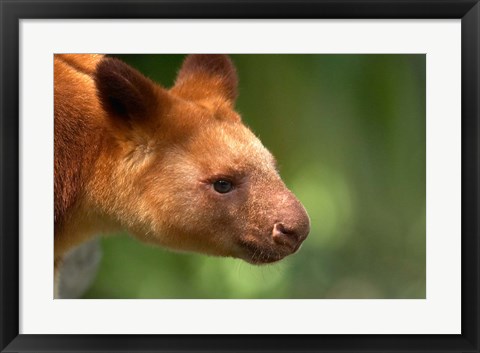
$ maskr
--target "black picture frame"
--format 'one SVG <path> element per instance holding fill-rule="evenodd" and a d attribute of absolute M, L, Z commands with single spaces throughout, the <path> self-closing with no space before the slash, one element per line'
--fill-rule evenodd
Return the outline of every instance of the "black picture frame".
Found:
<path fill-rule="evenodd" d="M 0 136 L 1 142 L 1 203 L 0 224 L 1 228 L 0 247 L 1 254 L 0 329 L 0 352 L 217 352 L 368 352 L 372 351 L 393 352 L 479 352 L 479 207 L 479 104 L 480 6 L 477 0 L 316 0 L 306 1 L 284 0 L 201 0 L 97 1 L 81 0 L 71 1 L 49 0 L 28 1 L 1 0 L 1 94 L 0 98 L 1 114 Z M 29 335 L 19 334 L 19 33 L 19 19 L 34 19 L 93 19 L 134 18 L 138 19 L 157 18 L 247 18 L 295 18 L 299 19 L 316 18 L 393 18 L 461 19 L 462 131 L 462 204 L 461 317 L 462 333 L 458 335 Z"/>

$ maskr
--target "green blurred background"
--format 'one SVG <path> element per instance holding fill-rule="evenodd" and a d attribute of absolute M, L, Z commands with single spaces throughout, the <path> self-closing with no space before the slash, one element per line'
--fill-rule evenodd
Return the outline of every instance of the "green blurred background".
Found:
<path fill-rule="evenodd" d="M 238 260 L 172 252 L 140 243 L 125 234 L 102 239 L 103 258 L 96 280 L 84 298 L 426 298 L 426 191 L 425 187 L 426 137 L 425 117 L 426 65 L 425 55 L 396 55 L 232 55 L 240 80 L 237 108 L 246 124 L 252 129 L 277 159 L 283 179 L 305 206 L 311 218 L 312 229 L 300 252 L 276 264 L 257 267 Z M 171 87 L 184 55 L 117 55 L 122 59 L 164 86 Z"/>

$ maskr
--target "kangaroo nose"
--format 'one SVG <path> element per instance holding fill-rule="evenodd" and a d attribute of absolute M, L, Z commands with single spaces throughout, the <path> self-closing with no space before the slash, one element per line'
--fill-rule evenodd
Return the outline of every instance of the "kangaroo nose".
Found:
<path fill-rule="evenodd" d="M 273 228 L 272 235 L 273 239 L 275 243 L 289 247 L 294 252 L 298 249 L 303 241 L 304 241 L 308 234 L 308 230 L 289 228 L 285 227 L 285 225 L 281 223 L 276 223 Z"/>

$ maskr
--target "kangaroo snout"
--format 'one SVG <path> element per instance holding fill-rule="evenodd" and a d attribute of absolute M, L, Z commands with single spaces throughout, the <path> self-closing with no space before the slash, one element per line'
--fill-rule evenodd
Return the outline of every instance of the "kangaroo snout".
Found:
<path fill-rule="evenodd" d="M 286 229 L 282 223 L 276 223 L 273 228 L 272 235 L 273 240 L 280 245 L 284 245 L 288 247 L 293 251 L 296 251 L 305 237 L 301 237 L 295 229 Z"/>

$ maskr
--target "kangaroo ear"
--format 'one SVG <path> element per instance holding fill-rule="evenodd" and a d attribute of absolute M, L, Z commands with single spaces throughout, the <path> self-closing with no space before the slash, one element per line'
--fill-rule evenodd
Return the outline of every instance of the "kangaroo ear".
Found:
<path fill-rule="evenodd" d="M 120 60 L 114 58 L 106 57 L 97 65 L 94 77 L 97 89 L 97 93 L 104 109 L 112 115 L 128 121 L 136 121 L 145 119 L 155 111 L 161 103 L 162 89 L 149 79 L 144 76 L 139 72 Z"/>
<path fill-rule="evenodd" d="M 220 97 L 233 102 L 237 96 L 237 92 L 238 80 L 235 67 L 232 61 L 228 55 L 208 54 L 195 54 L 193 55 L 188 55 L 183 64 L 176 79 L 175 85 L 172 89 L 173 92 L 189 99 L 203 99 L 213 97 Z"/>

